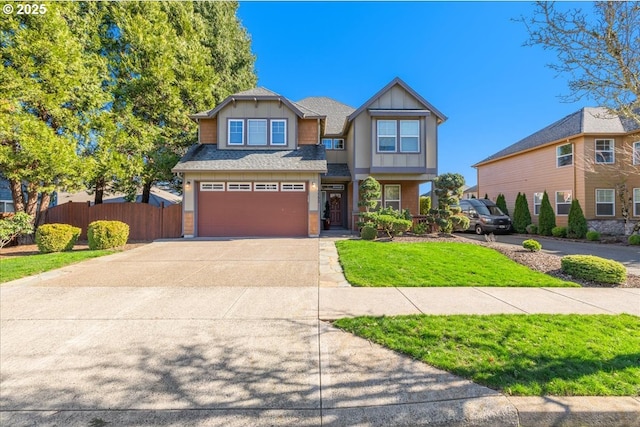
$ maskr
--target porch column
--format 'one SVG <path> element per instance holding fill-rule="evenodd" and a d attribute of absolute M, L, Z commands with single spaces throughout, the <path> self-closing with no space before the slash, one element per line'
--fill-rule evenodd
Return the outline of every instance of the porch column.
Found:
<path fill-rule="evenodd" d="M 357 230 L 357 220 L 359 213 L 359 208 L 358 204 L 359 200 L 359 181 L 354 179 L 352 182 L 352 204 L 351 227 L 352 230 Z"/>

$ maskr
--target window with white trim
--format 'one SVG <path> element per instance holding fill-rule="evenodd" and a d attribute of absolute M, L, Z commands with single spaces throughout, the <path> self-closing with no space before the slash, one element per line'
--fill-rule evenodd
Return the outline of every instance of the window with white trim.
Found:
<path fill-rule="evenodd" d="M 535 192 L 533 196 L 533 211 L 534 215 L 539 215 L 540 211 L 541 204 L 544 192 Z"/>
<path fill-rule="evenodd" d="M 247 145 L 254 145 L 262 146 L 267 145 L 267 119 L 248 119 L 247 122 Z"/>
<path fill-rule="evenodd" d="M 569 144 L 565 144 L 557 147 L 557 167 L 561 167 L 571 165 L 573 164 L 573 146 L 570 142 Z"/>
<path fill-rule="evenodd" d="M 595 139 L 595 159 L 596 163 L 601 164 L 611 164 L 615 163 L 614 144 L 614 140 L 610 139 Z"/>
<path fill-rule="evenodd" d="M 228 145 L 244 145 L 244 120 L 238 120 L 230 119 L 228 122 Z"/>
<path fill-rule="evenodd" d="M 333 148 L 333 140 L 330 138 L 324 138 L 323 137 L 322 142 L 326 150 L 332 150 Z"/>
<path fill-rule="evenodd" d="M 377 120 L 377 150 L 380 152 L 397 152 L 397 120 Z"/>
<path fill-rule="evenodd" d="M 323 144 L 326 150 L 344 150 L 344 139 L 338 138 L 334 139 L 330 138 L 323 138 L 322 140 L 322 144 Z"/>
<path fill-rule="evenodd" d="M 286 120 L 272 119 L 270 123 L 271 132 L 270 139 L 272 145 L 286 145 Z"/>
<path fill-rule="evenodd" d="M 397 184 L 385 184 L 384 187 L 384 208 L 392 208 L 399 211 L 401 203 L 401 186 Z"/>
<path fill-rule="evenodd" d="M 615 193 L 614 189 L 596 189 L 596 216 L 615 216 Z"/>
<path fill-rule="evenodd" d="M 0 200 L 0 212 L 3 213 L 10 213 L 15 211 L 13 201 L 11 200 Z"/>
<path fill-rule="evenodd" d="M 255 184 L 254 182 L 254 191 L 261 192 L 277 192 L 279 187 L 278 183 L 260 183 L 256 182 Z"/>
<path fill-rule="evenodd" d="M 227 184 L 227 191 L 251 191 L 252 187 L 251 183 L 234 182 L 230 182 L 228 183 Z"/>
<path fill-rule="evenodd" d="M 572 196 L 571 191 L 556 191 L 556 215 L 568 215 L 571 205 L 572 200 Z"/>
<path fill-rule="evenodd" d="M 633 165 L 640 165 L 640 141 L 633 143 Z"/>
<path fill-rule="evenodd" d="M 305 183 L 282 183 L 281 186 L 281 191 L 286 192 L 292 192 L 305 191 L 306 188 Z"/>
<path fill-rule="evenodd" d="M 419 132 L 420 128 L 418 120 L 400 120 L 400 151 L 408 153 L 415 153 L 419 152 Z"/>
<path fill-rule="evenodd" d="M 640 188 L 634 188 L 633 191 L 633 215 L 636 216 L 640 216 Z"/>
<path fill-rule="evenodd" d="M 200 190 L 203 191 L 225 191 L 225 184 L 222 182 L 201 182 L 200 185 Z"/>

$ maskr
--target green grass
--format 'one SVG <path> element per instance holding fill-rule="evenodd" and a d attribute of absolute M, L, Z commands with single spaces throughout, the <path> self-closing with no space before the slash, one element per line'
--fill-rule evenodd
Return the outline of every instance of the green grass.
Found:
<path fill-rule="evenodd" d="M 621 315 L 544 315 L 428 316 L 422 315 L 375 318 L 365 317 L 337 320 L 336 326 L 434 366 L 511 395 L 535 396 L 542 395 L 585 396 L 638 396 L 640 392 L 640 318 L 625 314 Z"/>
<path fill-rule="evenodd" d="M 97 251 L 83 250 L 74 251 L 32 255 L 9 257 L 0 259 L 0 283 L 2 283 L 51 270 L 92 258 L 98 257 L 115 253 L 117 251 L 109 250 L 99 250 Z"/>
<path fill-rule="evenodd" d="M 575 287 L 579 286 L 530 269 L 513 261 L 492 249 L 477 245 L 461 243 L 386 243 L 357 240 L 345 240 L 336 242 L 340 260 L 346 278 L 353 286 L 382 287 L 388 286 L 409 287 L 477 286 L 516 287 Z"/>

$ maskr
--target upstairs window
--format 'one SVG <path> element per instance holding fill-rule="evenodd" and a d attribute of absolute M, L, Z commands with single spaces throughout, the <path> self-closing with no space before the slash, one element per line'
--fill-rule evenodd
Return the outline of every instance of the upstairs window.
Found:
<path fill-rule="evenodd" d="M 326 150 L 344 150 L 344 139 L 339 139 L 323 138 L 322 141 L 323 145 L 324 145 Z"/>
<path fill-rule="evenodd" d="M 228 141 L 229 145 L 244 145 L 244 120 L 229 120 Z"/>
<path fill-rule="evenodd" d="M 573 144 L 565 144 L 557 147 L 557 167 L 561 167 L 571 165 L 573 164 Z"/>
<path fill-rule="evenodd" d="M 261 119 L 248 119 L 247 145 L 267 145 L 267 120 Z"/>
<path fill-rule="evenodd" d="M 556 194 L 556 215 L 568 215 L 571 206 L 572 200 L 572 196 L 571 191 L 558 191 L 554 194 Z"/>
<path fill-rule="evenodd" d="M 595 142 L 595 159 L 596 163 L 601 164 L 612 164 L 615 162 L 614 147 L 614 141 L 609 139 L 596 139 Z"/>
<path fill-rule="evenodd" d="M 397 120 L 377 120 L 377 146 L 379 152 L 393 152 L 397 151 Z"/>
<path fill-rule="evenodd" d="M 640 141 L 633 143 L 633 165 L 640 165 Z"/>
<path fill-rule="evenodd" d="M 286 120 L 271 120 L 271 145 L 286 145 Z"/>
<path fill-rule="evenodd" d="M 400 120 L 400 151 L 403 152 L 411 152 L 409 153 L 419 152 L 419 130 L 420 128 L 418 120 Z"/>

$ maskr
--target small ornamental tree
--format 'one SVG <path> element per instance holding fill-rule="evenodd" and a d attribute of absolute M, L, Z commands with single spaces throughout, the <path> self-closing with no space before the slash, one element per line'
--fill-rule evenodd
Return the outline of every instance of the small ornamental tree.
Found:
<path fill-rule="evenodd" d="M 370 176 L 361 182 L 359 188 L 360 198 L 358 204 L 358 206 L 365 208 L 365 212 L 361 215 L 361 220 L 357 223 L 360 227 L 373 222 L 369 212 L 376 208 L 381 198 L 381 184 L 374 178 Z"/>
<path fill-rule="evenodd" d="M 527 232 L 526 227 L 531 224 L 531 215 L 529 209 L 527 200 L 525 195 L 519 192 L 517 196 L 514 210 L 513 214 L 512 223 L 513 227 L 517 233 L 523 233 Z"/>
<path fill-rule="evenodd" d="M 580 205 L 578 200 L 574 199 L 572 203 L 569 211 L 568 218 L 567 237 L 574 238 L 585 238 L 588 230 L 587 222 L 582 209 Z"/>
<path fill-rule="evenodd" d="M 509 215 L 508 212 L 507 208 L 506 201 L 504 194 L 500 193 L 497 197 L 496 202 L 496 204 L 505 215 Z"/>
<path fill-rule="evenodd" d="M 552 236 L 552 229 L 556 227 L 556 223 L 555 214 L 549 200 L 548 194 L 545 189 L 541 203 L 540 210 L 538 228 L 538 234 L 545 236 Z"/>
<path fill-rule="evenodd" d="M 434 192 L 438 199 L 438 209 L 432 209 L 427 220 L 430 224 L 445 233 L 449 233 L 455 228 L 450 216 L 460 212 L 453 212 L 451 206 L 457 206 L 463 194 L 463 187 L 465 183 L 463 176 L 457 173 L 447 173 L 437 177 L 434 181 Z"/>

